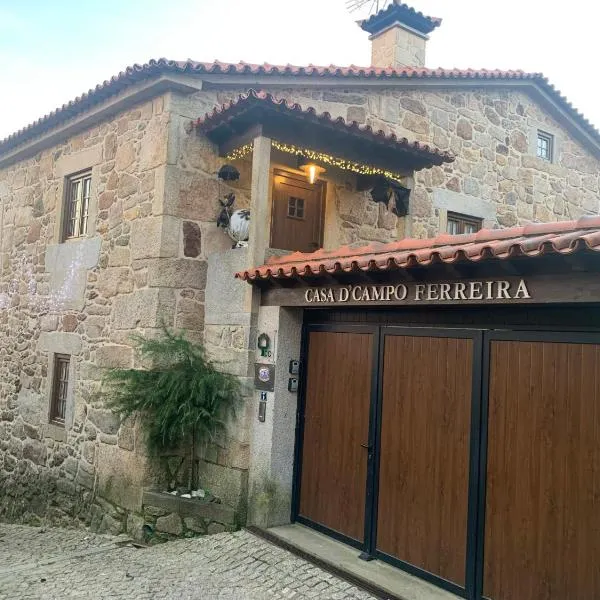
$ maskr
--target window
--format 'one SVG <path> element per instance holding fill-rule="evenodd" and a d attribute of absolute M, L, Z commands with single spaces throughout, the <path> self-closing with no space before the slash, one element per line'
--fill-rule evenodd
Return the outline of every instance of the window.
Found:
<path fill-rule="evenodd" d="M 287 216 L 293 218 L 304 219 L 304 199 L 293 197 L 289 197 L 288 202 L 288 211 Z"/>
<path fill-rule="evenodd" d="M 482 226 L 482 219 L 480 219 L 456 213 L 449 212 L 447 219 L 447 233 L 453 235 L 474 233 L 480 230 Z"/>
<path fill-rule="evenodd" d="M 542 131 L 538 131 L 537 138 L 537 157 L 551 162 L 553 159 L 553 155 L 554 137 L 550 134 L 546 133 Z"/>
<path fill-rule="evenodd" d="M 65 421 L 65 416 L 66 402 L 69 378 L 70 355 L 55 354 L 54 361 L 54 367 L 49 419 L 52 424 L 64 425 Z"/>
<path fill-rule="evenodd" d="M 91 187 L 91 171 L 87 172 L 68 178 L 66 183 L 63 240 L 78 238 L 84 236 L 87 232 Z"/>

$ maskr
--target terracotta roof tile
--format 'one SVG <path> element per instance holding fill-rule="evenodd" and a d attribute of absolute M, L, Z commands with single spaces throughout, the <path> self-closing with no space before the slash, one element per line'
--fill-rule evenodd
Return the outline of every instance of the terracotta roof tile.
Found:
<path fill-rule="evenodd" d="M 515 81 L 529 81 L 546 93 L 570 115 L 600 145 L 600 132 L 559 93 L 541 73 L 526 73 L 520 70 L 512 71 L 493 70 L 406 68 L 401 69 L 351 66 L 306 66 L 235 63 L 183 61 L 175 61 L 163 58 L 141 65 L 135 64 L 40 119 L 0 141 L 0 155 L 70 120 L 79 114 L 141 81 L 151 79 L 167 73 L 242 75 L 292 77 L 306 76 L 319 78 L 340 77 L 351 79 L 392 79 L 489 80 L 508 82 Z"/>
<path fill-rule="evenodd" d="M 484 230 L 471 234 L 453 236 L 445 234 L 433 239 L 405 239 L 388 244 L 374 243 L 361 247 L 343 246 L 331 251 L 322 250 L 312 253 L 296 253 L 272 258 L 264 265 L 253 270 L 237 273 L 236 277 L 252 282 L 308 276 L 313 277 L 333 273 L 363 271 L 380 271 L 428 266 L 437 263 L 453 264 L 460 261 L 477 262 L 495 259 L 499 260 L 516 257 L 535 257 L 552 253 L 569 254 L 584 250 L 600 252 L 600 216 L 582 217 L 577 221 L 535 224 L 500 230 Z"/>
<path fill-rule="evenodd" d="M 362 125 L 354 121 L 348 122 L 341 117 L 333 118 L 329 112 L 318 113 L 314 107 L 303 108 L 300 104 L 277 98 L 271 94 L 263 91 L 250 90 L 245 94 L 241 94 L 235 99 L 225 104 L 215 108 L 204 116 L 192 122 L 192 127 L 205 133 L 228 121 L 238 114 L 253 106 L 261 105 L 305 119 L 331 126 L 337 129 L 369 139 L 393 148 L 431 159 L 434 164 L 439 164 L 455 161 L 454 156 L 450 153 L 416 141 L 410 141 L 404 137 L 398 137 L 393 133 L 387 134 L 381 130 L 373 130 L 370 125 Z"/>

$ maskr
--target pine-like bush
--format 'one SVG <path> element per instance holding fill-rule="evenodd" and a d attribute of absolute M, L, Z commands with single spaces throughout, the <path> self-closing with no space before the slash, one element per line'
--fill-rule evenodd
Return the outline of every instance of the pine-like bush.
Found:
<path fill-rule="evenodd" d="M 196 445 L 212 441 L 217 433 L 225 431 L 228 419 L 235 415 L 235 408 L 240 398 L 240 384 L 237 377 L 217 371 L 206 357 L 203 345 L 186 340 L 184 333 L 175 333 L 164 327 L 161 337 L 147 338 L 137 335 L 133 339 L 143 360 L 149 366 L 144 369 L 112 369 L 107 372 L 105 378 L 109 407 L 123 418 L 135 415 L 139 417 L 146 439 L 147 447 L 151 455 L 158 458 L 174 451 L 186 450 L 189 457 L 189 486 L 191 490 L 198 487 L 196 463 Z"/>

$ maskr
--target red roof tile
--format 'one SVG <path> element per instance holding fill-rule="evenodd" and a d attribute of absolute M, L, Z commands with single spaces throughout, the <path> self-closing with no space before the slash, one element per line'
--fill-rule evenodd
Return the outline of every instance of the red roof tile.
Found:
<path fill-rule="evenodd" d="M 421 79 L 460 80 L 470 81 L 479 80 L 490 80 L 507 82 L 527 80 L 534 84 L 547 94 L 560 106 L 600 145 L 600 132 L 559 93 L 542 74 L 519 71 L 409 68 L 400 69 L 350 66 L 346 67 L 334 66 L 304 66 L 237 63 L 233 64 L 216 61 L 209 63 L 190 61 L 174 61 L 161 58 L 142 65 L 135 65 L 128 67 L 122 72 L 20 130 L 0 142 L 0 155 L 30 140 L 84 112 L 108 98 L 116 95 L 138 82 L 154 78 L 167 73 L 243 75 L 291 77 L 303 76 L 316 78 L 341 77 L 358 80 L 365 79 L 409 79 L 417 81 Z"/>
<path fill-rule="evenodd" d="M 236 116 L 255 106 L 262 106 L 321 124 L 333 127 L 344 132 L 366 138 L 394 149 L 411 153 L 427 160 L 429 164 L 438 164 L 455 161 L 454 156 L 450 153 L 416 141 L 409 141 L 406 137 L 399 138 L 394 133 L 388 134 L 380 130 L 374 130 L 368 125 L 360 125 L 355 121 L 347 122 L 341 117 L 334 118 L 327 112 L 319 113 L 312 106 L 305 109 L 299 104 L 282 99 L 275 98 L 272 94 L 262 91 L 249 90 L 249 92 L 219 107 L 215 107 L 212 111 L 192 123 L 192 127 L 206 134 L 220 125 L 228 122 Z"/>
<path fill-rule="evenodd" d="M 344 246 L 332 251 L 319 250 L 313 253 L 297 253 L 271 258 L 265 265 L 249 271 L 240 272 L 235 276 L 250 282 L 273 279 L 284 279 L 307 276 L 312 277 L 341 272 L 378 271 L 423 267 L 438 263 L 477 262 L 494 259 L 504 259 L 520 257 L 535 257 L 552 253 L 569 254 L 584 250 L 600 252 L 600 217 L 594 216 L 566 222 L 535 224 L 500 230 L 485 229 L 473 234 L 457 235 L 444 234 L 432 239 L 405 239 L 388 244 L 374 243 L 361 247 Z"/>

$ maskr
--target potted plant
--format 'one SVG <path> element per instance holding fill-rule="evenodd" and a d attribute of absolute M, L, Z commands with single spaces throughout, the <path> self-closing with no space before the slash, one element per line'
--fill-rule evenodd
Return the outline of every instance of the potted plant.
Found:
<path fill-rule="evenodd" d="M 106 374 L 109 407 L 123 419 L 138 414 L 146 439 L 147 447 L 151 455 L 160 458 L 176 451 L 185 450 L 189 460 L 188 487 L 190 492 L 199 487 L 196 448 L 198 444 L 204 444 L 213 440 L 216 434 L 225 430 L 228 419 L 234 415 L 236 405 L 240 398 L 240 382 L 235 376 L 218 371 L 207 358 L 203 346 L 187 339 L 182 332 L 176 333 L 163 326 L 162 334 L 156 338 L 146 338 L 136 334 L 133 338 L 141 357 L 148 366 L 143 369 L 111 369 Z"/>

